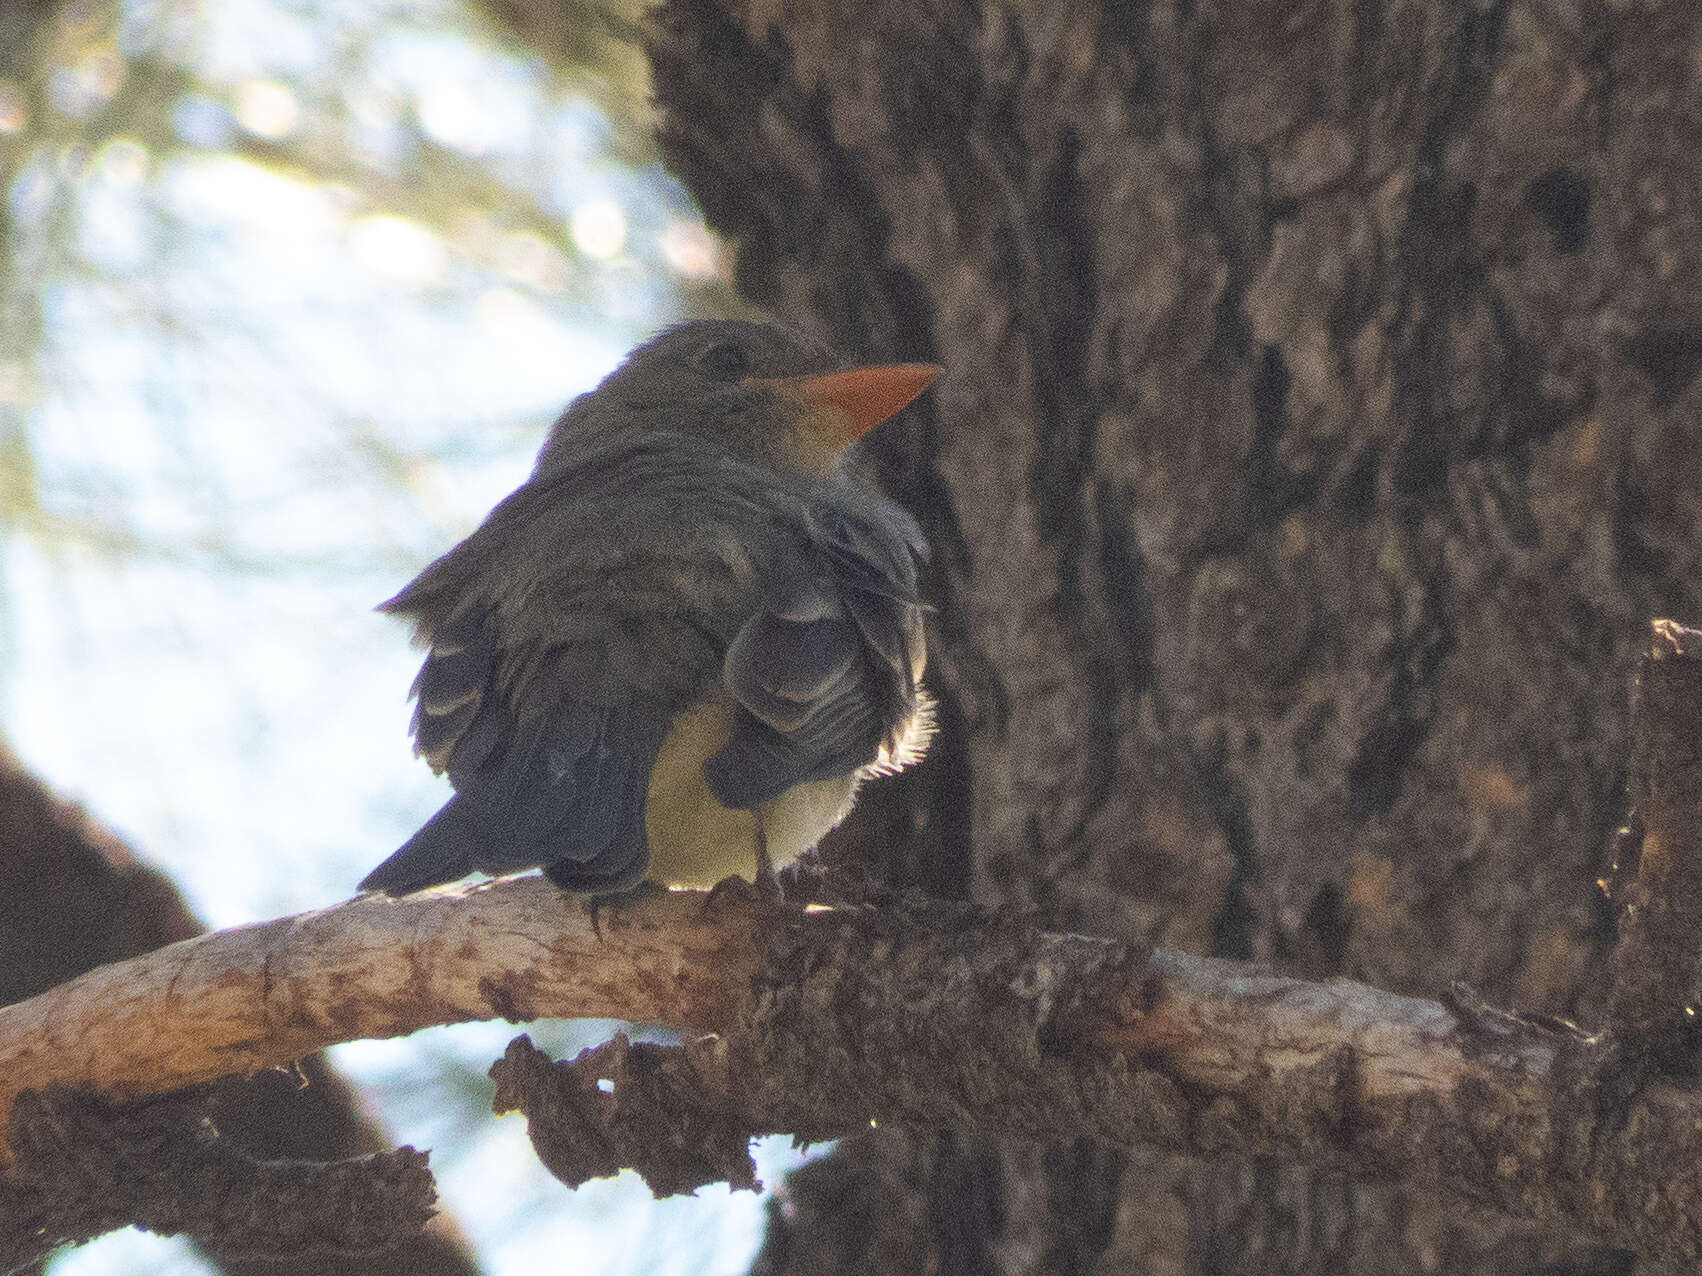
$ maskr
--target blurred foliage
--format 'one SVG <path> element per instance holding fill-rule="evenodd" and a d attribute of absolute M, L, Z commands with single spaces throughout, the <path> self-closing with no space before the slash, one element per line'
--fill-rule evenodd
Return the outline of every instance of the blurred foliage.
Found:
<path fill-rule="evenodd" d="M 645 332 L 672 319 L 735 308 L 720 249 L 650 148 L 648 76 L 632 38 L 642 1 L 406 0 L 72 0 L 60 6 L 0 1 L 0 729 L 46 782 L 86 803 L 175 879 L 202 918 L 221 926 L 323 905 L 340 897 L 443 799 L 443 784 L 407 753 L 405 693 L 416 663 L 399 625 L 370 611 L 524 476 L 547 421 Z M 432 1145 L 444 1206 L 460 1216 L 493 1271 L 551 1269 L 569 1252 L 582 1271 L 735 1272 L 749 1265 L 766 1206 L 747 1194 L 651 1202 L 640 1183 L 621 1180 L 567 1193 L 526 1153 L 518 1126 L 489 1118 L 485 1069 L 512 1029 L 474 1023 L 338 1052 L 400 1142 Z M 63 1270 L 120 1274 L 196 1269 L 182 1245 L 145 1248 L 119 1234 L 57 1259 Z M 607 1025 L 531 1026 L 565 1054 L 607 1034 Z M 771 1176 L 796 1159 L 779 1145 L 760 1153 Z"/>
<path fill-rule="evenodd" d="M 45 781 L 88 804 L 176 880 L 199 915 L 220 926 L 330 903 L 442 801 L 442 785 L 407 753 L 405 694 L 415 664 L 400 626 L 369 611 L 523 477 L 548 419 L 658 323 L 733 306 L 720 249 L 650 148 L 648 76 L 633 40 L 638 3 L 466 4 L 448 0 L 0 0 L 0 729 Z M 484 1071 L 511 1029 L 467 1024 L 410 1041 L 350 1046 L 342 1059 L 403 1142 L 433 1143 L 446 1207 L 462 1214 L 493 1265 L 530 1269 L 542 1253 L 607 1251 L 665 1238 L 721 1237 L 725 1270 L 743 1268 L 760 1226 L 760 1201 L 650 1203 L 641 1186 L 614 1184 L 568 1196 L 488 1113 Z M 128 1256 L 117 1236 L 61 1258 L 66 1270 L 157 1272 L 164 1249 Z M 600 1030 L 566 1023 L 533 1028 L 570 1053 Z"/>
<path fill-rule="evenodd" d="M 15 35 L 0 73 L 0 244 L 0 521 L 15 530 L 124 553 L 159 552 L 148 532 L 84 508 L 73 518 L 46 491 L 38 452 L 44 404 L 75 400 L 90 373 L 61 343 L 99 339 L 100 317 L 152 343 L 147 375 L 129 384 L 130 403 L 166 419 L 197 409 L 193 380 L 232 352 L 236 335 L 207 294 L 253 288 L 240 257 L 212 269 L 255 210 L 206 209 L 213 202 L 302 205 L 298 221 L 325 218 L 347 254 L 379 276 L 372 293 L 410 291 L 418 306 L 473 312 L 490 322 L 540 316 L 584 327 L 725 310 L 733 304 L 718 252 L 683 191 L 659 169 L 649 143 L 647 75 L 633 36 L 637 4 L 489 4 L 482 13 L 440 0 L 221 0 L 76 0 L 63 6 L 12 6 L 0 11 L 0 33 Z M 480 453 L 491 422 L 474 411 L 460 440 L 428 431 L 416 448 L 288 358 L 263 321 L 240 315 L 250 339 L 248 384 L 259 399 L 300 398 L 299 412 L 337 428 L 362 465 L 406 484 L 418 476 L 417 454 Z M 381 339 L 388 320 L 339 298 L 357 339 Z"/>
<path fill-rule="evenodd" d="M 516 50 L 540 57 L 575 86 L 595 86 L 600 104 L 616 119 L 620 136 L 634 148 L 633 155 L 648 158 L 648 93 L 634 94 L 632 86 L 647 85 L 648 66 L 639 44 L 638 31 L 650 0 L 605 0 L 604 4 L 579 0 L 553 0 L 548 4 L 530 0 L 470 0 L 469 7 L 483 16 L 495 31 L 503 32 Z"/>

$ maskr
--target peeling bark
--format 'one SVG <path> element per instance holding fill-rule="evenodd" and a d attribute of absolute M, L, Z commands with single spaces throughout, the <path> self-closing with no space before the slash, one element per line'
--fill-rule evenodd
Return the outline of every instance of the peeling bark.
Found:
<path fill-rule="evenodd" d="M 105 1090 L 98 1106 L 203 1080 L 212 1070 L 280 1064 L 307 1048 L 475 1017 L 606 1016 L 669 1023 L 693 1034 L 678 1048 L 612 1044 L 556 1066 L 518 1040 L 497 1068 L 498 1106 L 524 1109 L 544 1161 L 571 1183 L 634 1164 L 661 1190 L 681 1191 L 718 1178 L 753 1184 L 743 1140 L 773 1130 L 817 1140 L 888 1128 L 972 1141 L 996 1136 L 1053 1142 L 1049 1173 L 1105 1169 L 1109 1147 L 1210 1157 L 1264 1157 L 1367 1179 L 1433 1186 L 1514 1217 L 1586 1232 L 1665 1261 L 1702 1257 L 1702 1093 L 1656 1082 L 1631 1092 L 1602 1084 L 1621 1059 L 1567 1024 L 1456 1003 L 1446 1006 L 1339 980 L 1312 984 L 1237 962 L 1041 930 L 965 907 L 913 899 L 893 909 L 809 910 L 720 894 L 673 893 L 602 914 L 602 933 L 538 877 L 394 900 L 367 897 L 325 911 L 204 937 L 94 972 L 0 1013 L 0 1076 L 11 1115 L 15 1181 L 26 1194 L 45 1174 L 43 1149 L 112 1164 L 148 1164 L 97 1123 L 69 1138 L 53 1114 L 85 1110 L 46 1081 Z M 168 1151 L 195 1143 L 148 1100 L 111 1110 L 118 1129 L 140 1121 Z M 180 1185 L 187 1174 L 175 1152 L 155 1174 Z M 418 1199 L 407 1178 L 397 1186 L 406 1210 Z"/>

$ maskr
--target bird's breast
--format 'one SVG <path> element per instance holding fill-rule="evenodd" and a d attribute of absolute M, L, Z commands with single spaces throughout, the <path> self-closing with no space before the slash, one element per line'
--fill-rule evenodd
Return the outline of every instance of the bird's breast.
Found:
<path fill-rule="evenodd" d="M 677 716 L 659 752 L 649 782 L 645 820 L 650 849 L 650 878 L 671 886 L 706 889 L 732 874 L 751 878 L 762 853 L 777 871 L 810 849 L 848 814 L 860 779 L 856 774 L 804 782 L 753 809 L 733 809 L 723 806 L 708 789 L 703 772 L 703 761 L 726 745 L 732 733 L 735 710 L 731 697 L 719 689 Z"/>
<path fill-rule="evenodd" d="M 729 696 L 718 692 L 677 715 L 658 753 L 649 781 L 644 825 L 650 848 L 650 878 L 668 885 L 707 888 L 730 874 L 750 875 L 756 860 L 760 823 L 756 811 L 726 809 L 710 794 L 703 777 L 703 761 L 724 746 L 731 735 L 734 706 Z"/>

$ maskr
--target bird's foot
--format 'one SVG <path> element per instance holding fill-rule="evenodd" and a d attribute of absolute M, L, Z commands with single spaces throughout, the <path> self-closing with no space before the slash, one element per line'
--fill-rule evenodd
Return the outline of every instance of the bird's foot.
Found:
<path fill-rule="evenodd" d="M 625 890 L 590 895 L 583 898 L 582 905 L 592 924 L 594 935 L 600 942 L 603 938 L 600 922 L 600 915 L 605 908 L 616 914 L 658 894 L 666 894 L 667 887 L 648 878 Z"/>

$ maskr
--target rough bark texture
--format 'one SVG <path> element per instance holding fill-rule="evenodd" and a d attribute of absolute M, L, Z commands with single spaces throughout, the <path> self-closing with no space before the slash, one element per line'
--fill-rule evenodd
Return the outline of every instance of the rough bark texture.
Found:
<path fill-rule="evenodd" d="M 948 708 L 939 762 L 912 783 L 928 828 L 969 826 L 975 863 L 895 856 L 893 872 L 1043 909 L 1055 924 L 1425 992 L 1462 977 L 1499 1002 L 1578 1013 L 1607 954 L 1610 915 L 1595 887 L 1624 795 L 1624 675 L 1650 615 L 1702 615 L 1698 276 L 1701 11 L 1681 2 L 1250 2 L 665 0 L 649 35 L 665 155 L 738 251 L 738 283 L 751 299 L 863 356 L 939 360 L 948 378 L 876 462 L 941 550 L 934 681 Z M 1469 1271 L 1620 1262 L 1437 1200 L 1252 1160 L 1239 1168 L 932 1137 L 863 1140 L 798 1180 L 807 1196 L 776 1213 L 763 1271 L 856 1270 L 879 1255 L 896 1271 Z M 901 809 L 862 817 L 922 849 Z"/>
<path fill-rule="evenodd" d="M 912 894 L 882 909 L 807 910 L 746 892 L 664 893 L 604 913 L 600 932 L 546 881 L 533 877 L 397 900 L 367 897 L 314 913 L 198 938 L 92 972 L 0 1012 L 0 1100 L 13 1159 L 0 1179 L 0 1270 L 60 1236 L 78 1238 L 125 1220 L 192 1233 L 223 1253 L 364 1249 L 410 1233 L 430 1204 L 430 1177 L 413 1151 L 328 1164 L 261 1161 L 232 1146 L 200 1117 L 207 1096 L 171 1091 L 224 1069 L 286 1063 L 308 1047 L 475 1017 L 628 1017 L 685 1029 L 680 1046 L 632 1045 L 624 1038 L 555 1065 L 519 1037 L 496 1068 L 498 1110 L 522 1109 L 542 1160 L 570 1185 L 634 1165 L 660 1195 L 722 1179 L 753 1186 L 747 1139 L 771 1131 L 817 1140 L 899 1129 L 964 1141 L 1012 1135 L 1043 1148 L 1046 1173 L 1092 1178 L 1153 1148 L 1223 1161 L 1253 1155 L 1375 1179 L 1434 1185 L 1505 1215 L 1624 1244 L 1656 1259 L 1694 1263 L 1702 1253 L 1702 1091 L 1669 1083 L 1639 1043 L 1658 1038 L 1641 1019 L 1628 1037 L 1591 1037 L 1557 1019 L 1495 1011 L 1457 987 L 1446 1006 L 1345 981 L 1308 982 L 1239 963 L 1071 934 Z M 1111 1218 L 1101 1198 L 1049 1203 L 1071 1221 L 1037 1262 L 1105 1236 Z M 1674 791 L 1654 772 L 1645 788 L 1652 846 Z"/>
<path fill-rule="evenodd" d="M 1260 973 L 1243 964 L 1158 951 L 1147 958 L 1120 944 L 981 925 L 957 925 L 927 909 L 912 917 L 861 913 L 767 925 L 751 1000 L 735 1030 L 666 1047 L 616 1040 L 558 1064 L 518 1037 L 494 1069 L 497 1111 L 523 1110 L 542 1160 L 571 1187 L 630 1165 L 661 1195 L 719 1181 L 755 1186 L 745 1140 L 754 1133 L 788 1132 L 808 1140 L 867 1135 L 871 1127 L 1060 1140 L 1047 1166 L 1076 1173 L 1153 1147 L 1223 1159 L 1253 1153 L 1350 1172 L 1357 1180 L 1398 1179 L 1442 1188 L 1513 1218 L 1542 1221 L 1558 1238 L 1589 1233 L 1625 1244 L 1656 1261 L 1693 1267 L 1702 1255 L 1702 1114 L 1694 1088 L 1655 1083 L 1618 1102 L 1615 1048 L 1557 1023 L 1404 998 L 1338 979 L 1321 985 Z M 1077 1207 L 1067 1243 L 1094 1218 Z"/>
<path fill-rule="evenodd" d="M 0 1007 L 29 998 L 95 967 L 146 953 L 203 931 L 167 878 L 138 861 L 118 839 L 76 806 L 56 799 L 0 745 Z M 201 1108 L 222 1136 L 222 1155 L 265 1160 L 337 1161 L 385 1151 L 390 1141 L 360 1109 L 356 1095 L 314 1055 L 293 1074 L 274 1071 L 218 1082 L 201 1095 Z M 248 1259 L 227 1252 L 216 1260 L 225 1272 L 257 1276 L 328 1275 L 406 1271 L 416 1276 L 463 1276 L 476 1268 L 447 1219 L 381 1253 L 352 1258 L 324 1252 L 300 1262 Z M 95 1234 L 90 1230 L 67 1229 L 63 1234 Z M 89 1212 L 88 1223 L 110 1216 Z M 156 1222 L 170 1213 L 154 1212 Z"/>
<path fill-rule="evenodd" d="M 1614 978 L 1609 1010 L 1614 1029 L 1628 1033 L 1669 1032 L 1674 1025 L 1693 1025 L 1702 1000 L 1702 632 L 1657 621 L 1651 649 L 1639 666 L 1635 696 L 1631 769 L 1632 813 L 1620 845 L 1627 861 L 1617 864 L 1613 894 L 1622 914 L 1612 964 Z"/>
<path fill-rule="evenodd" d="M 174 1096 L 121 1105 L 92 1094 L 53 1090 L 23 1094 L 12 1110 L 11 1145 L 17 1177 L 0 1177 L 0 1262 L 9 1273 L 22 1261 L 37 1261 L 62 1241 L 80 1242 L 132 1223 L 158 1232 L 193 1236 L 212 1254 L 258 1266 L 256 1271 L 384 1271 L 399 1246 L 431 1261 L 432 1253 L 420 1232 L 432 1215 L 435 1193 L 425 1154 L 406 1148 L 335 1162 L 255 1159 L 231 1146 L 204 1117 L 206 1095 Z"/>

